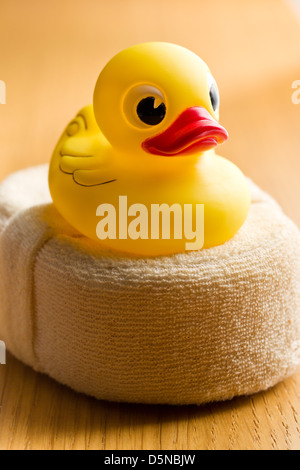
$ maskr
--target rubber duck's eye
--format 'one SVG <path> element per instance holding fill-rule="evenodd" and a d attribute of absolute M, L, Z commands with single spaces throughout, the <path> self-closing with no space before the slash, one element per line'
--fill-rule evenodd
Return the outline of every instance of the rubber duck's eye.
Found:
<path fill-rule="evenodd" d="M 209 94 L 212 107 L 214 111 L 217 111 L 219 107 L 220 101 L 219 93 L 217 84 L 215 80 L 211 74 L 208 74 L 208 78 Z"/>
<path fill-rule="evenodd" d="M 155 126 L 162 122 L 166 114 L 166 98 L 164 93 L 159 88 L 149 84 L 142 84 L 132 87 L 126 94 L 123 101 L 123 115 L 130 124 L 141 130 L 145 130 L 149 129 L 149 126 Z"/>
<path fill-rule="evenodd" d="M 153 96 L 144 98 L 138 103 L 136 111 L 138 116 L 140 120 L 146 124 L 153 126 L 158 125 L 164 118 L 166 114 L 166 107 L 164 103 L 160 103 L 157 107 L 155 104 L 156 100 Z"/>

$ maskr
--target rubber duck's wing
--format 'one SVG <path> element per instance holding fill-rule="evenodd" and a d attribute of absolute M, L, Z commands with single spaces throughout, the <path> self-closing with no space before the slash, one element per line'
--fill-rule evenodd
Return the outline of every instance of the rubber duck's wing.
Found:
<path fill-rule="evenodd" d="M 107 141 L 99 129 L 95 119 L 92 106 L 88 106 L 79 112 L 75 118 L 70 122 L 60 140 L 55 151 L 59 160 L 59 166 L 62 172 L 72 174 L 77 170 L 95 170 L 100 168 L 106 159 L 108 153 L 109 145 Z"/>
<path fill-rule="evenodd" d="M 82 169 L 90 170 L 100 168 L 104 161 L 106 156 L 105 149 L 102 144 L 101 139 L 98 139 L 96 135 L 92 138 L 83 136 L 79 137 L 75 137 L 75 136 L 66 140 L 61 147 L 60 152 L 60 170 L 66 173 L 74 173 L 74 171 Z"/>
<path fill-rule="evenodd" d="M 98 186 L 110 183 L 117 181 L 116 174 L 112 169 L 108 170 L 101 170 L 78 170 L 73 173 L 73 178 L 76 183 L 82 186 L 89 187 L 94 186 Z"/>

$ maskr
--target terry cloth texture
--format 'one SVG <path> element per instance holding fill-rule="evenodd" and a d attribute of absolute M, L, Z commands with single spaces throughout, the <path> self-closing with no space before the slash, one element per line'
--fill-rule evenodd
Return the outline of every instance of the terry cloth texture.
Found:
<path fill-rule="evenodd" d="M 59 215 L 51 203 L 47 182 L 48 165 L 21 171 L 10 176 L 0 185 L 0 337 L 15 356 L 27 364 L 76 390 L 102 399 L 132 402 L 182 404 L 197 404 L 260 391 L 273 385 L 294 372 L 300 361 L 300 237 L 298 229 L 284 214 L 274 201 L 251 182 L 252 202 L 249 217 L 237 235 L 223 246 L 201 251 L 151 259 L 118 256 L 101 248 L 72 229 Z"/>

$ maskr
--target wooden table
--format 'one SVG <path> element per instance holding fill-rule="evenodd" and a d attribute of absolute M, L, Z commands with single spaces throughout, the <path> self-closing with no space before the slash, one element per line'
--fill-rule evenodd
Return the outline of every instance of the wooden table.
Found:
<path fill-rule="evenodd" d="M 0 78 L 7 86 L 6 104 L 0 106 L 1 179 L 16 169 L 49 161 L 52 150 L 66 123 L 82 106 L 91 101 L 94 83 L 105 62 L 120 49 L 135 43 L 152 40 L 175 42 L 192 49 L 207 61 L 219 83 L 221 94 L 221 122 L 229 130 L 231 138 L 222 149 L 222 153 L 238 164 L 243 171 L 277 199 L 291 218 L 300 225 L 299 201 L 300 197 L 300 106 L 292 103 L 292 83 L 300 77 L 300 23 L 283 0 L 222 1 L 178 0 L 113 0 L 109 2 L 70 0 L 0 0 Z M 0 449 L 230 449 L 300 449 L 300 372 L 270 390 L 253 396 L 238 398 L 228 402 L 196 407 L 149 406 L 100 402 L 75 393 L 46 377 L 36 373 L 8 355 L 7 365 L 0 366 Z"/>

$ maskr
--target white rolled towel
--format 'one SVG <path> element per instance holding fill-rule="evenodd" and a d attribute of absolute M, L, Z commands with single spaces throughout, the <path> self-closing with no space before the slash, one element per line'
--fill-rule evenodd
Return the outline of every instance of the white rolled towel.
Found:
<path fill-rule="evenodd" d="M 236 236 L 224 245 L 206 250 L 164 257 L 150 258 L 123 257 L 103 249 L 74 230 L 60 217 L 51 203 L 47 182 L 48 165 L 43 165 L 12 174 L 0 186 L 0 338 L 18 359 L 76 390 L 101 399 L 148 403 L 197 404 L 260 391 L 273 385 L 293 373 L 300 361 L 300 231 L 284 214 L 276 202 L 251 182 L 252 202 L 248 219 Z"/>

